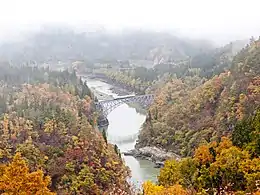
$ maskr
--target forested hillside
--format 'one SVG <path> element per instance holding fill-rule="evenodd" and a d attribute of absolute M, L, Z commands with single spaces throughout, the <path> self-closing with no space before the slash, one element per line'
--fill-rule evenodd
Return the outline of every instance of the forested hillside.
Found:
<path fill-rule="evenodd" d="M 170 194 L 174 195 L 207 194 L 211 195 L 216 194 L 240 195 L 251 194 L 258 195 L 260 191 L 259 185 L 260 177 L 260 81 L 260 40 L 251 40 L 250 44 L 245 48 L 234 58 L 230 71 L 221 74 L 213 78 L 202 84 L 194 82 L 190 82 L 186 79 L 182 80 L 175 79 L 171 81 L 163 88 L 158 90 L 156 99 L 149 111 L 148 117 L 142 129 L 137 147 L 150 146 L 157 146 L 179 154 L 185 157 L 180 160 L 169 160 L 165 162 L 165 166 L 161 169 L 157 185 L 150 182 L 145 182 L 143 186 L 144 190 L 144 195 L 159 195 Z"/>
<path fill-rule="evenodd" d="M 242 120 L 247 117 L 251 116 L 259 106 L 260 96 L 260 71 L 260 63 L 259 59 L 260 53 L 259 41 L 252 40 L 250 44 L 240 52 L 233 60 L 231 70 L 214 77 L 202 84 L 184 79 L 183 80 L 173 79 L 162 88 L 157 90 L 155 102 L 150 108 L 149 115 L 139 137 L 138 147 L 153 145 L 162 147 L 182 155 L 183 156 L 188 156 L 193 154 L 194 148 L 203 143 L 207 143 L 211 141 L 218 141 L 221 136 L 230 136 L 237 122 Z"/>
<path fill-rule="evenodd" d="M 192 58 L 191 58 L 189 67 L 191 70 L 193 69 L 198 71 L 198 75 L 202 77 L 205 77 L 210 78 L 215 75 L 219 74 L 230 68 L 234 56 L 244 47 L 245 47 L 248 42 L 247 40 L 239 40 L 231 42 L 230 43 L 219 48 L 208 50 L 197 55 Z"/>
<path fill-rule="evenodd" d="M 159 88 L 168 81 L 172 78 L 183 79 L 193 77 L 198 77 L 208 79 L 212 78 L 215 75 L 217 75 L 231 68 L 233 58 L 237 52 L 245 46 L 246 41 L 236 41 L 228 44 L 222 47 L 214 49 L 209 49 L 204 51 L 185 60 L 181 61 L 177 63 L 166 62 L 162 62 L 158 64 L 151 68 L 141 67 L 136 67 L 130 70 L 126 70 L 116 71 L 112 69 L 100 70 L 95 70 L 96 72 L 104 74 L 109 82 L 118 84 L 123 87 L 129 90 L 135 91 L 137 93 L 151 93 L 154 89 Z"/>
<path fill-rule="evenodd" d="M 254 122 L 247 127 L 251 128 L 252 132 L 250 132 L 250 140 L 247 142 L 240 140 L 244 144 L 242 148 L 233 144 L 237 143 L 223 136 L 220 142 L 214 141 L 200 146 L 196 149 L 193 157 L 184 158 L 179 161 L 173 160 L 169 160 L 165 162 L 165 166 L 161 169 L 158 178 L 158 184 L 154 184 L 148 181 L 143 184 L 144 191 L 144 195 L 163 195 L 167 194 L 176 195 L 212 195 L 216 194 L 235 195 L 259 195 L 260 191 L 259 184 L 260 177 L 259 138 L 260 111 L 251 122 Z M 255 146 L 258 142 L 258 152 L 250 150 L 257 147 L 251 147 Z"/>
<path fill-rule="evenodd" d="M 0 194 L 52 194 L 51 192 L 59 194 L 128 194 L 129 187 L 126 180 L 128 176 L 128 170 L 124 165 L 117 148 L 107 142 L 95 127 L 97 116 L 95 112 L 95 107 L 93 103 L 93 97 L 86 83 L 76 77 L 75 73 L 63 72 L 52 72 L 47 69 L 41 69 L 34 67 L 14 67 L 4 64 L 1 67 L 0 77 L 1 81 L 0 90 L 0 102 L 1 106 L 0 131 Z"/>

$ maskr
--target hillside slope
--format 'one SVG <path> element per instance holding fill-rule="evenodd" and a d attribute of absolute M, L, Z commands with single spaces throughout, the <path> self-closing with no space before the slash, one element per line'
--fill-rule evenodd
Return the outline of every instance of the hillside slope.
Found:
<path fill-rule="evenodd" d="M 252 114 L 259 105 L 260 101 L 260 40 L 256 41 L 252 40 L 250 44 L 235 56 L 230 71 L 221 74 L 196 87 L 191 85 L 188 81 L 175 79 L 166 84 L 163 88 L 157 91 L 155 100 L 149 111 L 149 116 L 146 121 L 140 134 L 137 147 L 150 146 L 158 146 L 185 156 L 191 155 L 195 147 L 201 144 L 220 139 L 221 136 L 230 136 L 233 130 L 235 123 Z"/>
<path fill-rule="evenodd" d="M 10 193 L 19 194 L 23 192 L 18 189 L 9 187 L 12 181 L 7 177 L 8 173 L 8 168 L 4 169 L 15 154 L 19 153 L 28 164 L 30 171 L 43 170 L 44 174 L 50 176 L 51 180 L 51 184 L 50 189 L 58 194 L 93 194 L 128 193 L 129 187 L 126 179 L 129 175 L 128 170 L 124 165 L 117 148 L 107 142 L 103 137 L 99 131 L 95 129 L 96 123 L 96 118 L 95 109 L 90 91 L 85 83 L 78 79 L 75 74 L 67 72 L 52 72 L 47 69 L 41 69 L 29 67 L 15 67 L 5 66 L 0 75 L 1 80 L 0 91 L 1 116 L 0 121 L 0 185 L 0 193 Z M 25 181 L 20 181 L 21 185 Z M 31 182 L 35 180 L 28 180 Z"/>

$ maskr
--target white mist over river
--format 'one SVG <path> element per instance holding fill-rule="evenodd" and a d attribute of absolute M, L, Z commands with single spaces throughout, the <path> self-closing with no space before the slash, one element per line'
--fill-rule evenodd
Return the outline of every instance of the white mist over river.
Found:
<path fill-rule="evenodd" d="M 135 144 L 136 140 L 129 141 L 125 142 L 121 142 L 120 139 L 121 138 L 127 137 L 135 135 L 139 132 L 142 125 L 145 120 L 146 116 L 137 112 L 135 108 L 129 107 L 126 103 L 114 109 L 108 116 L 109 124 L 107 131 L 108 133 L 108 141 L 114 144 L 117 144 L 121 152 L 127 151 L 133 149 Z M 143 182 L 147 180 L 156 181 L 158 173 L 159 173 L 159 169 L 154 168 L 154 164 L 150 161 L 146 160 L 137 159 L 131 156 L 123 156 L 127 166 L 130 168 L 132 177 L 131 180 L 135 185 L 140 186 Z M 114 98 L 119 96 L 115 93 L 110 90 L 112 86 L 108 84 L 101 81 L 95 80 L 87 80 L 87 83 L 90 88 L 95 88 L 95 90 L 99 91 L 108 95 L 112 95 Z"/>

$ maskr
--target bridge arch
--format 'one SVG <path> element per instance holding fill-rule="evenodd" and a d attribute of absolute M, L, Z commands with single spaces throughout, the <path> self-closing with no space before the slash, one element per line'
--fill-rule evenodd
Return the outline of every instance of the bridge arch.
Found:
<path fill-rule="evenodd" d="M 121 97 L 110 100 L 107 100 L 96 102 L 96 106 L 98 110 L 102 113 L 103 113 L 104 117 L 107 117 L 109 113 L 115 109 L 117 107 L 125 103 L 130 103 L 134 102 L 138 103 L 144 107 L 147 107 L 152 104 L 152 103 L 154 99 L 154 95 L 152 94 L 148 94 L 146 95 L 131 96 L 125 97 Z"/>

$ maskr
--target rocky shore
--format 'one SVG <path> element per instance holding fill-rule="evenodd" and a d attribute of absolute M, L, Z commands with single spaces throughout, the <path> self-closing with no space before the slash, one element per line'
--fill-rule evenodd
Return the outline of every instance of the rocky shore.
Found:
<path fill-rule="evenodd" d="M 136 158 L 139 158 L 149 160 L 155 163 L 155 167 L 159 168 L 162 167 L 163 167 L 164 163 L 165 160 L 170 159 L 174 159 L 179 160 L 181 157 L 178 155 L 174 153 L 170 152 L 168 152 L 160 148 L 154 147 L 147 147 L 149 146 L 137 149 L 135 149 L 122 153 L 126 156 L 132 156 Z"/>

